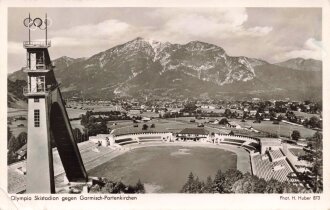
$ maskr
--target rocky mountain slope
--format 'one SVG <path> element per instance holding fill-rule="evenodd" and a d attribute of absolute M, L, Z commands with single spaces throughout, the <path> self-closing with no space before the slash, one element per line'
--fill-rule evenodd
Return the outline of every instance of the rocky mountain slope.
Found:
<path fill-rule="evenodd" d="M 62 84 L 61 88 L 65 96 L 83 96 L 91 98 L 107 98 L 127 96 L 138 97 L 161 97 L 180 98 L 205 96 L 212 97 L 245 97 L 249 96 L 268 97 L 309 97 L 315 95 L 319 96 L 321 89 L 321 71 L 300 71 L 272 64 L 262 60 L 244 57 L 235 57 L 227 55 L 224 49 L 215 45 L 198 41 L 193 41 L 183 45 L 166 42 L 151 41 L 140 38 L 135 39 L 84 59 L 73 59 L 66 57 L 62 57 L 54 61 L 56 66 L 55 75 Z M 21 74 L 27 77 L 19 71 L 8 76 L 10 80 L 22 79 Z"/>

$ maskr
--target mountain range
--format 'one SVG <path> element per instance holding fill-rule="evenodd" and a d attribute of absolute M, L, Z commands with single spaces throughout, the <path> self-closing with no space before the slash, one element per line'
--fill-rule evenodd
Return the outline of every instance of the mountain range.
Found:
<path fill-rule="evenodd" d="M 186 44 L 173 44 L 166 42 L 151 41 L 139 37 L 126 43 L 116 46 L 87 58 L 70 58 L 65 56 L 54 60 L 56 77 L 61 83 L 61 89 L 65 97 L 74 96 L 92 98 L 134 97 L 163 98 L 185 98 L 189 97 L 228 98 L 240 99 L 254 97 L 269 98 L 283 98 L 320 100 L 322 96 L 322 61 L 298 58 L 279 63 L 273 64 L 263 60 L 241 56 L 236 57 L 228 55 L 222 47 L 199 41 L 192 41 Z M 20 69 L 7 77 L 12 81 L 26 79 L 26 74 Z"/>

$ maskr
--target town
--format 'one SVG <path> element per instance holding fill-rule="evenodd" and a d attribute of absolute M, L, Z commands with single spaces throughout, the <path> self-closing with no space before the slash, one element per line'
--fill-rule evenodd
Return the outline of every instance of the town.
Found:
<path fill-rule="evenodd" d="M 154 142 L 155 135 L 160 136 L 159 133 L 165 133 L 165 137 L 158 139 L 163 142 L 166 137 L 172 141 L 211 142 L 215 143 L 215 136 L 220 135 L 240 136 L 245 138 L 266 139 L 268 143 L 273 139 L 280 139 L 286 146 L 286 151 L 281 150 L 288 156 L 287 151 L 297 166 L 292 166 L 299 170 L 299 166 L 302 162 L 297 159 L 303 153 L 317 131 L 322 133 L 322 107 L 321 102 L 281 100 L 264 100 L 257 98 L 243 101 L 205 100 L 180 100 L 165 101 L 145 99 L 140 101 L 132 99 L 96 100 L 81 99 L 74 97 L 65 100 L 66 107 L 75 138 L 78 144 L 92 142 L 89 146 L 95 144 L 102 147 L 110 147 L 109 134 L 117 136 L 116 145 L 124 148 L 135 142 L 140 144 Z M 8 117 L 8 128 L 13 134 L 9 142 L 8 165 L 26 159 L 27 154 L 26 139 L 26 112 L 16 112 L 20 115 Z M 151 137 L 140 137 L 139 141 L 128 140 L 127 135 L 135 133 L 139 134 L 150 133 Z M 242 141 L 245 149 L 250 151 L 260 150 L 259 142 L 247 144 Z M 238 139 L 221 143 L 234 146 L 242 146 Z M 93 147 L 96 156 L 104 154 L 101 148 Z M 22 171 L 26 173 L 24 167 L 20 166 L 16 171 Z M 256 162 L 261 161 L 258 157 L 254 157 Z M 285 174 L 281 181 L 287 180 Z M 280 167 L 275 167 L 276 171 L 282 168 Z M 53 141 L 53 147 L 57 146 Z"/>
<path fill-rule="evenodd" d="M 76 51 L 74 58 L 59 53 L 54 61 L 49 54 L 67 48 L 61 45 L 62 40 L 52 36 L 58 32 L 55 26 L 50 34 L 54 42 L 49 39 L 48 30 L 53 22 L 46 11 L 43 17 L 28 12 L 19 31 L 28 32 L 15 40 L 21 42 L 28 35 L 23 44 L 26 54 L 19 63 L 9 63 L 17 68 L 7 78 L 8 86 L 7 137 L 8 193 L 80 194 L 167 193 L 278 193 L 323 193 L 323 118 L 322 95 L 322 65 L 321 56 L 310 56 L 291 55 L 286 51 L 269 53 L 269 49 L 258 48 L 260 54 L 254 56 L 250 49 L 251 41 L 246 42 L 246 47 L 233 48 L 232 40 L 225 41 L 216 36 L 211 39 L 201 36 L 205 32 L 191 34 L 179 42 L 167 37 L 161 41 L 154 40 L 146 34 L 132 33 L 136 38 L 119 36 L 117 41 L 111 44 L 102 43 L 103 49 L 88 47 L 89 54 L 85 57 Z M 272 27 L 264 28 L 258 24 L 254 27 L 243 25 L 244 21 L 231 31 L 247 30 L 238 32 L 239 40 L 244 41 L 243 37 L 255 32 L 257 37 L 271 35 Z M 298 40 L 301 46 L 315 45 L 319 40 L 305 33 L 305 38 Z M 242 8 L 243 15 L 264 12 L 262 10 Z M 225 18 L 219 18 L 219 29 L 227 17 L 232 18 L 232 9 L 228 8 Z M 200 14 L 211 20 L 217 12 L 211 10 Z M 102 29 L 93 31 L 104 33 L 104 21 L 94 20 Z M 81 35 L 88 36 L 90 32 L 83 30 L 73 37 L 78 40 Z M 282 19 L 284 14 L 275 12 L 274 17 Z M 82 22 L 78 21 L 74 24 L 80 31 Z M 314 31 L 319 20 L 309 26 Z M 290 24 L 290 29 L 280 37 L 284 37 L 293 30 Z M 67 24 L 58 17 L 59 25 Z M 113 37 L 112 32 L 101 37 Z M 112 22 L 114 17 L 109 17 L 106 23 Z M 312 16 L 322 17 L 319 11 Z M 273 29 L 277 30 L 288 25 L 278 26 Z M 119 200 L 129 198 L 118 196 Z M 308 198 L 302 195 L 298 200 Z M 113 13 L 106 10 L 104 15 Z M 11 37 L 18 32 L 10 32 Z M 155 13 L 149 8 L 144 10 Z M 19 53 L 24 55 L 23 48 Z"/>

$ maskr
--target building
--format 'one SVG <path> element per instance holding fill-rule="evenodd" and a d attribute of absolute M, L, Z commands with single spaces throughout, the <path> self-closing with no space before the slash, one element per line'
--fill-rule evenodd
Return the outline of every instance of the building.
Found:
<path fill-rule="evenodd" d="M 27 158 L 26 167 L 27 171 L 26 176 L 26 193 L 55 193 L 54 170 L 53 155 L 52 153 L 51 142 L 55 142 L 67 177 L 70 182 L 84 182 L 88 181 L 88 176 L 86 171 L 75 139 L 73 134 L 60 89 L 54 73 L 54 66 L 49 54 L 48 49 L 52 44 L 47 38 L 47 22 L 43 22 L 46 26 L 46 31 L 45 40 L 39 41 L 32 41 L 30 28 L 28 26 L 29 34 L 29 40 L 23 42 L 23 46 L 26 50 L 26 65 L 23 69 L 23 72 L 27 73 L 27 86 L 23 88 L 23 93 L 28 102 L 28 117 Z M 24 22 L 32 20 L 30 16 L 24 20 Z M 39 17 L 33 20 L 38 20 L 43 21 Z M 46 16 L 44 21 L 48 20 Z"/>
<path fill-rule="evenodd" d="M 257 110 L 250 110 L 250 114 L 251 116 L 255 116 L 257 112 Z"/>
<path fill-rule="evenodd" d="M 17 155 L 17 157 L 19 160 L 26 159 L 27 151 L 27 144 L 24 145 L 14 153 Z"/>
<path fill-rule="evenodd" d="M 274 150 L 283 149 L 283 147 L 281 139 L 275 138 L 260 138 L 261 154 L 265 154 L 267 152 L 265 151 L 270 151 Z"/>
<path fill-rule="evenodd" d="M 242 129 L 242 128 L 238 123 L 234 122 L 228 122 L 227 125 L 227 127 L 231 128 Z"/>
<path fill-rule="evenodd" d="M 208 136 L 209 132 L 203 128 L 186 128 L 177 134 L 178 140 L 185 141 L 206 141 L 208 140 Z"/>

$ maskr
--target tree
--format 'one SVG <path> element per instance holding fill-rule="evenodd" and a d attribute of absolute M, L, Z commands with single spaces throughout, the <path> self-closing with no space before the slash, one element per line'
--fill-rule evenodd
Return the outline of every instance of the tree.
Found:
<path fill-rule="evenodd" d="M 228 119 L 226 118 L 222 118 L 219 122 L 220 125 L 227 125 L 228 123 Z"/>
<path fill-rule="evenodd" d="M 322 133 L 318 132 L 316 132 L 313 137 L 308 139 L 309 142 L 306 149 L 305 150 L 305 154 L 298 157 L 298 160 L 304 160 L 310 163 L 311 165 L 306 167 L 306 171 L 298 174 L 304 182 L 310 185 L 311 185 L 313 192 L 317 192 L 318 193 L 323 191 L 323 137 Z"/>
<path fill-rule="evenodd" d="M 244 120 L 248 117 L 248 113 L 245 111 L 244 110 L 242 120 Z"/>
<path fill-rule="evenodd" d="M 191 113 L 195 112 L 197 108 L 196 104 L 192 102 L 191 102 L 187 104 L 186 104 L 182 110 L 182 112 L 186 112 Z"/>
<path fill-rule="evenodd" d="M 199 180 L 199 177 L 197 176 L 194 181 L 193 183 L 193 187 L 192 190 L 193 188 L 193 193 L 201 193 L 204 191 L 202 191 L 204 187 L 205 184 Z"/>
<path fill-rule="evenodd" d="M 101 189 L 100 185 L 96 184 L 94 185 L 90 188 L 89 194 L 90 193 L 95 193 L 93 194 L 97 193 L 100 193 Z"/>
<path fill-rule="evenodd" d="M 235 169 L 228 169 L 224 174 L 225 178 L 222 186 L 223 190 L 223 193 L 232 193 L 232 186 L 234 183 L 244 177 L 243 176 L 243 175 L 239 170 Z"/>
<path fill-rule="evenodd" d="M 8 148 L 7 158 L 8 160 L 8 164 L 14 163 L 14 162 L 18 161 L 17 159 L 17 155 L 16 157 L 15 152 L 19 149 L 24 145 L 27 143 L 27 133 L 25 132 L 21 132 L 16 139 L 11 133 L 11 132 L 7 134 L 10 138 L 8 142 L 7 148 Z"/>
<path fill-rule="evenodd" d="M 121 181 L 117 182 L 118 181 L 112 181 L 105 178 L 100 178 L 102 179 L 97 180 L 95 184 L 91 187 L 90 192 L 93 193 L 138 193 L 145 193 L 144 185 L 142 184 L 140 180 L 138 181 L 136 185 L 132 186 L 123 184 Z"/>
<path fill-rule="evenodd" d="M 188 176 L 187 182 L 184 184 L 180 192 L 185 193 L 193 193 L 194 177 L 193 173 L 191 171 L 190 174 Z"/>
<path fill-rule="evenodd" d="M 286 112 L 286 117 L 288 120 L 288 121 L 296 123 L 297 122 L 297 118 L 294 113 L 295 112 L 289 111 Z"/>
<path fill-rule="evenodd" d="M 242 178 L 235 182 L 232 187 L 232 192 L 235 193 L 264 193 L 267 185 L 267 182 L 263 179 L 257 178 L 259 177 L 254 176 L 249 173 L 245 173 Z"/>
<path fill-rule="evenodd" d="M 254 191 L 254 184 L 253 179 L 251 175 L 244 175 L 244 177 L 236 181 L 232 186 L 232 187 L 231 191 L 234 193 L 253 193 Z"/>
<path fill-rule="evenodd" d="M 86 130 L 85 128 L 86 134 L 88 131 L 88 136 L 94 136 L 98 134 L 107 134 L 109 131 L 105 120 L 103 120 L 99 123 L 100 122 L 94 122 L 96 121 L 92 120 L 85 126 Z M 93 119 L 93 117 L 89 118 L 92 119 Z"/>
<path fill-rule="evenodd" d="M 143 124 L 142 129 L 143 130 L 147 130 L 148 129 L 148 125 L 147 124 Z"/>
<path fill-rule="evenodd" d="M 224 116 L 227 118 L 231 118 L 232 114 L 230 109 L 225 109 Z"/>
<path fill-rule="evenodd" d="M 256 193 L 264 193 L 266 189 L 267 183 L 267 181 L 265 179 L 256 177 L 257 176 L 253 176 L 253 181 L 255 182 L 254 191 Z"/>
<path fill-rule="evenodd" d="M 197 176 L 196 179 L 191 171 L 189 175 L 188 174 L 188 179 L 187 181 L 182 188 L 180 192 L 183 193 L 202 193 L 205 186 L 205 184 L 203 182 L 199 181 L 199 179 Z"/>
<path fill-rule="evenodd" d="M 75 128 L 74 130 L 73 128 L 73 132 L 72 130 L 75 139 L 77 143 L 83 142 L 83 135 L 80 129 L 79 128 Z"/>
<path fill-rule="evenodd" d="M 307 125 L 308 125 L 312 128 L 318 127 L 319 128 L 323 127 L 322 126 L 322 123 L 320 123 L 320 119 L 315 116 L 311 117 L 307 123 Z"/>
<path fill-rule="evenodd" d="M 231 130 L 229 134 L 230 135 L 235 135 L 233 131 Z"/>
<path fill-rule="evenodd" d="M 213 193 L 213 182 L 211 177 L 209 176 L 208 176 L 205 184 L 203 189 L 203 193 Z"/>
<path fill-rule="evenodd" d="M 12 136 L 12 132 L 9 126 L 7 126 L 7 143 L 9 143 L 9 141 Z"/>
<path fill-rule="evenodd" d="M 283 187 L 282 183 L 277 180 L 273 179 L 272 179 L 268 181 L 267 184 L 266 188 L 265 189 L 265 193 L 283 193 Z"/>
<path fill-rule="evenodd" d="M 82 115 L 81 118 L 81 125 L 85 126 L 90 122 L 90 118 L 93 112 L 92 111 L 88 111 L 87 110 L 86 115 Z"/>
<path fill-rule="evenodd" d="M 27 133 L 26 132 L 22 132 L 18 135 L 17 140 L 19 145 L 22 145 L 20 147 L 27 143 Z"/>
<path fill-rule="evenodd" d="M 155 128 L 155 124 L 151 124 L 150 128 Z"/>
<path fill-rule="evenodd" d="M 279 115 L 277 118 L 278 121 L 281 121 L 285 118 L 281 115 Z"/>
<path fill-rule="evenodd" d="M 290 182 L 286 181 L 282 184 L 283 188 L 283 193 L 302 193 L 307 192 L 304 187 L 303 187 L 299 185 L 295 185 Z"/>
<path fill-rule="evenodd" d="M 225 179 L 224 172 L 223 174 L 221 170 L 218 170 L 213 182 L 213 192 L 218 193 L 223 193 L 224 189 L 223 191 L 223 184 Z"/>
<path fill-rule="evenodd" d="M 262 118 L 261 114 L 257 111 L 256 115 L 255 116 L 256 121 L 260 122 L 262 119 Z"/>
<path fill-rule="evenodd" d="M 291 133 L 291 137 L 292 139 L 297 141 L 300 137 L 300 132 L 297 130 L 293 130 L 292 135 Z"/>
<path fill-rule="evenodd" d="M 270 110 L 269 114 L 270 116 L 270 120 L 274 120 L 276 117 L 276 112 L 274 110 Z"/>
<path fill-rule="evenodd" d="M 145 193 L 145 189 L 143 184 L 142 184 L 140 179 L 139 179 L 135 186 L 135 193 Z"/>

